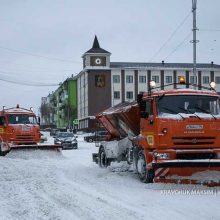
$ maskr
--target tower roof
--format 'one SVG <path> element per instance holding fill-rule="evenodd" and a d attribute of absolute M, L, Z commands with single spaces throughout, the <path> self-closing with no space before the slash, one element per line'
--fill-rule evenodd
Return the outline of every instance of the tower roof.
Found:
<path fill-rule="evenodd" d="M 92 48 L 85 53 L 111 53 L 101 48 L 98 41 L 96 34 L 95 36 Z"/>

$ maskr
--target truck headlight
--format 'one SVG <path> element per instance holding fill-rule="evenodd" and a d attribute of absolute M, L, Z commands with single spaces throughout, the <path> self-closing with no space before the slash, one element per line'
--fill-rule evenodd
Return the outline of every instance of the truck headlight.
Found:
<path fill-rule="evenodd" d="M 165 160 L 170 158 L 170 157 L 169 153 L 157 153 L 157 159 Z"/>

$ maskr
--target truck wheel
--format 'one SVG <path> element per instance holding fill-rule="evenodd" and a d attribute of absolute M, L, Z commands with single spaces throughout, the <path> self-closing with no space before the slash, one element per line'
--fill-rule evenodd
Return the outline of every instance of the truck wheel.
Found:
<path fill-rule="evenodd" d="M 0 156 L 4 156 L 9 152 L 6 152 L 2 151 L 1 144 L 0 145 Z"/>
<path fill-rule="evenodd" d="M 143 150 L 142 150 L 138 152 L 137 159 L 137 172 L 139 177 L 142 182 L 147 183 L 151 183 L 153 182 L 154 174 L 153 170 L 147 170 L 146 167 L 146 162 L 145 155 Z"/>
<path fill-rule="evenodd" d="M 131 165 L 133 162 L 133 151 L 129 148 L 127 148 L 126 151 L 126 155 L 125 156 L 128 164 Z"/>
<path fill-rule="evenodd" d="M 98 158 L 99 166 L 102 168 L 104 168 L 108 166 L 109 164 L 108 160 L 106 156 L 105 151 L 103 147 L 100 147 L 99 154 L 98 153 Z"/>

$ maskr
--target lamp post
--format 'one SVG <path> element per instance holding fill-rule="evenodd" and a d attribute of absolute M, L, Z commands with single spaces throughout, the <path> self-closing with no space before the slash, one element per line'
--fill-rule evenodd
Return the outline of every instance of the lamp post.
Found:
<path fill-rule="evenodd" d="M 193 34 L 193 40 L 190 42 L 193 43 L 193 79 L 194 89 L 196 89 L 196 43 L 198 43 L 198 41 L 196 39 L 196 31 L 198 30 L 196 26 L 196 14 L 197 4 L 197 0 L 192 0 L 192 5 L 193 21 L 193 30 L 192 28 Z"/>

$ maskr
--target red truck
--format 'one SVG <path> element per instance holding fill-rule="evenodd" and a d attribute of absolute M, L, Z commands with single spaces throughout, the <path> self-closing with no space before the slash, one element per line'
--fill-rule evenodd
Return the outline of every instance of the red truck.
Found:
<path fill-rule="evenodd" d="M 210 183 L 210 179 L 193 179 L 194 174 L 204 171 L 220 171 L 220 98 L 218 93 L 211 88 L 204 88 L 204 90 L 188 89 L 176 89 L 158 90 L 151 87 L 148 92 L 138 95 L 137 102 L 131 103 L 125 103 L 111 108 L 97 115 L 98 121 L 108 130 L 111 135 L 108 141 L 99 143 L 99 150 L 97 154 L 93 154 L 93 161 L 97 162 L 102 167 L 106 167 L 113 161 L 117 161 L 126 160 L 133 165 L 141 181 L 146 182 L 170 182 L 197 183 L 202 182 L 206 184 Z M 220 184 L 220 178 L 215 184 Z"/>
<path fill-rule="evenodd" d="M 7 154 L 11 149 L 32 148 L 48 149 L 49 148 L 56 149 L 61 146 L 51 145 L 39 145 L 41 136 L 40 131 L 40 119 L 36 117 L 36 116 L 32 110 L 20 108 L 18 104 L 15 108 L 7 108 L 9 109 L 3 108 L 0 112 L 0 155 L 3 156 Z"/>

